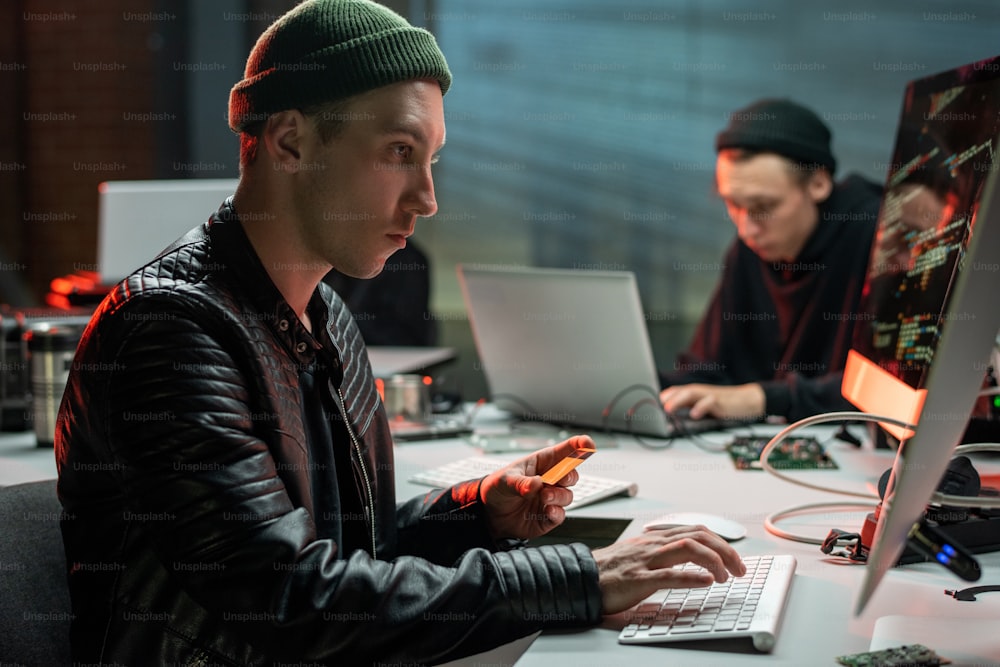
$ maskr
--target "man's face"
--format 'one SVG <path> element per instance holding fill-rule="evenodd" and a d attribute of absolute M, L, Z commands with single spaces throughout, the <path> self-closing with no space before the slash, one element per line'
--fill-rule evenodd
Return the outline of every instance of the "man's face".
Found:
<path fill-rule="evenodd" d="M 308 134 L 299 168 L 303 177 L 297 181 L 294 205 L 304 247 L 320 261 L 328 263 L 346 275 L 361 278 L 371 278 L 381 271 L 387 258 L 406 244 L 406 240 L 414 231 L 417 216 L 432 216 L 438 211 L 430 168 L 445 140 L 442 92 L 436 80 L 403 81 L 354 97 L 343 111 L 344 124 L 339 133 L 324 145 L 315 131 Z"/>
<path fill-rule="evenodd" d="M 900 273 L 912 270 L 918 258 L 941 241 L 940 236 L 945 227 L 953 220 L 957 206 L 957 199 L 953 192 L 942 198 L 935 194 L 933 190 L 919 184 L 905 183 L 888 192 L 885 198 L 883 222 L 876 235 L 877 256 L 875 261 L 879 271 Z"/>
<path fill-rule="evenodd" d="M 717 159 L 716 170 L 717 188 L 737 229 L 740 239 L 765 262 L 794 261 L 814 230 L 818 220 L 817 204 L 828 196 L 829 189 L 813 179 L 829 179 L 825 172 L 814 173 L 805 184 L 799 182 L 789 168 L 789 162 L 776 154 L 761 154 L 737 161 L 729 151 L 722 151 Z"/>

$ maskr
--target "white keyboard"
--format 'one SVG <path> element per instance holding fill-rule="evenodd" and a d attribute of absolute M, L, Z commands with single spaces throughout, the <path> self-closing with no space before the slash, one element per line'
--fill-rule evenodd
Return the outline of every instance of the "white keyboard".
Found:
<path fill-rule="evenodd" d="M 456 461 L 443 466 L 419 473 L 410 478 L 410 482 L 441 488 L 446 488 L 460 482 L 485 476 L 499 468 L 509 464 L 510 460 L 485 456 L 475 456 Z M 592 476 L 580 473 L 578 482 L 570 488 L 574 495 L 574 501 L 565 508 L 570 510 L 617 495 L 635 496 L 638 489 L 637 484 L 619 480 Z"/>
<path fill-rule="evenodd" d="M 774 646 L 797 562 L 793 555 L 745 556 L 743 561 L 747 569 L 746 575 L 707 587 L 684 589 L 662 589 L 646 599 L 625 615 L 630 623 L 619 633 L 619 642 L 625 644 L 640 644 L 712 639 L 751 638 L 757 651 L 770 652 Z M 688 563 L 679 568 L 699 570 L 699 566 Z"/>

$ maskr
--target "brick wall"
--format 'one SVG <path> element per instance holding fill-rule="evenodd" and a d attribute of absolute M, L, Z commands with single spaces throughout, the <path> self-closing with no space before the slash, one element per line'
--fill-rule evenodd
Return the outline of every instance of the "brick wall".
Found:
<path fill-rule="evenodd" d="M 40 300 L 53 277 L 94 266 L 96 259 L 97 209 L 97 184 L 106 179 L 145 179 L 153 176 L 158 123 L 171 121 L 150 119 L 170 111 L 153 108 L 153 69 L 162 41 L 151 0 L 106 0 L 96 3 L 26 0 L 14 4 L 16 15 L 5 6 L 4 40 L 18 45 L 17 69 L 0 72 L 0 92 L 13 92 L 16 103 L 6 108 L 0 118 L 6 136 L 18 137 L 15 146 L 5 145 L 3 160 L 17 163 L 17 170 L 0 172 L 0 192 L 5 193 L 0 208 L 5 230 L 0 238 L 5 253 L 11 256 L 31 292 Z"/>
<path fill-rule="evenodd" d="M 197 74 L 183 68 L 190 50 L 189 38 L 196 11 L 209 24 L 220 11 L 242 11 L 251 16 L 240 33 L 239 62 L 224 64 L 236 82 L 250 47 L 271 20 L 296 4 L 295 0 L 242 0 L 220 3 L 198 0 L 105 0 L 83 3 L 68 0 L 5 0 L 0 3 L 0 100 L 0 204 L 0 303 L 24 305 L 43 301 L 51 279 L 80 270 L 96 270 L 98 184 L 103 181 L 190 177 L 191 171 L 178 172 L 174 165 L 190 160 L 192 85 Z M 193 112 L 207 115 L 226 133 L 218 108 L 197 109 Z M 385 3 L 405 13 L 406 1 Z M 236 162 L 235 145 L 226 162 Z"/>

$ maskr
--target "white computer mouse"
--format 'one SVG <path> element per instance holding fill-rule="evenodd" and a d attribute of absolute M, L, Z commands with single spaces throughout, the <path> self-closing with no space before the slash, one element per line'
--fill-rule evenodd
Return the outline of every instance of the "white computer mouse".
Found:
<path fill-rule="evenodd" d="M 645 524 L 644 528 L 648 530 L 668 528 L 678 526 L 702 525 L 718 535 L 728 541 L 736 541 L 746 536 L 747 530 L 743 525 L 733 520 L 717 515 L 699 512 L 673 512 L 659 517 Z"/>

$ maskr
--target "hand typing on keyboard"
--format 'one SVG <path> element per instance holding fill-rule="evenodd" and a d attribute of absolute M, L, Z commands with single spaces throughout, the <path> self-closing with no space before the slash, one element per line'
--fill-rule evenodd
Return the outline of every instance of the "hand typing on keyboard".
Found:
<path fill-rule="evenodd" d="M 554 485 L 545 484 L 539 476 L 579 448 L 595 448 L 593 440 L 586 436 L 574 436 L 561 443 L 541 449 L 485 476 L 480 486 L 480 497 L 484 504 L 490 521 L 491 532 L 495 538 L 507 538 L 528 539 L 542 535 L 562 523 L 565 518 L 565 508 L 574 500 L 570 487 L 578 481 L 580 475 L 573 469 Z"/>
<path fill-rule="evenodd" d="M 660 401 L 669 413 L 689 408 L 688 415 L 693 419 L 712 417 L 723 419 L 743 419 L 763 415 L 765 408 L 765 398 L 762 386 L 756 383 L 732 386 L 700 384 L 674 385 L 660 392 Z"/>
<path fill-rule="evenodd" d="M 661 530 L 650 530 L 630 539 L 620 541 L 593 552 L 598 567 L 605 614 L 615 614 L 630 608 L 659 589 L 704 587 L 716 582 L 724 582 L 732 575 L 739 577 L 745 575 L 745 567 L 739 554 L 724 540 L 714 533 L 699 527 L 682 526 Z M 691 562 L 703 569 L 681 569 L 673 566 Z"/>
<path fill-rule="evenodd" d="M 637 644 L 700 640 L 751 638 L 756 650 L 769 652 L 774 648 L 796 565 L 794 556 L 786 554 L 749 556 L 744 559 L 746 570 L 744 575 L 713 584 L 706 588 L 673 588 L 660 590 L 646 598 L 627 614 L 628 622 L 619 635 L 619 643 Z M 688 563 L 677 569 L 696 569 L 695 565 Z"/>

